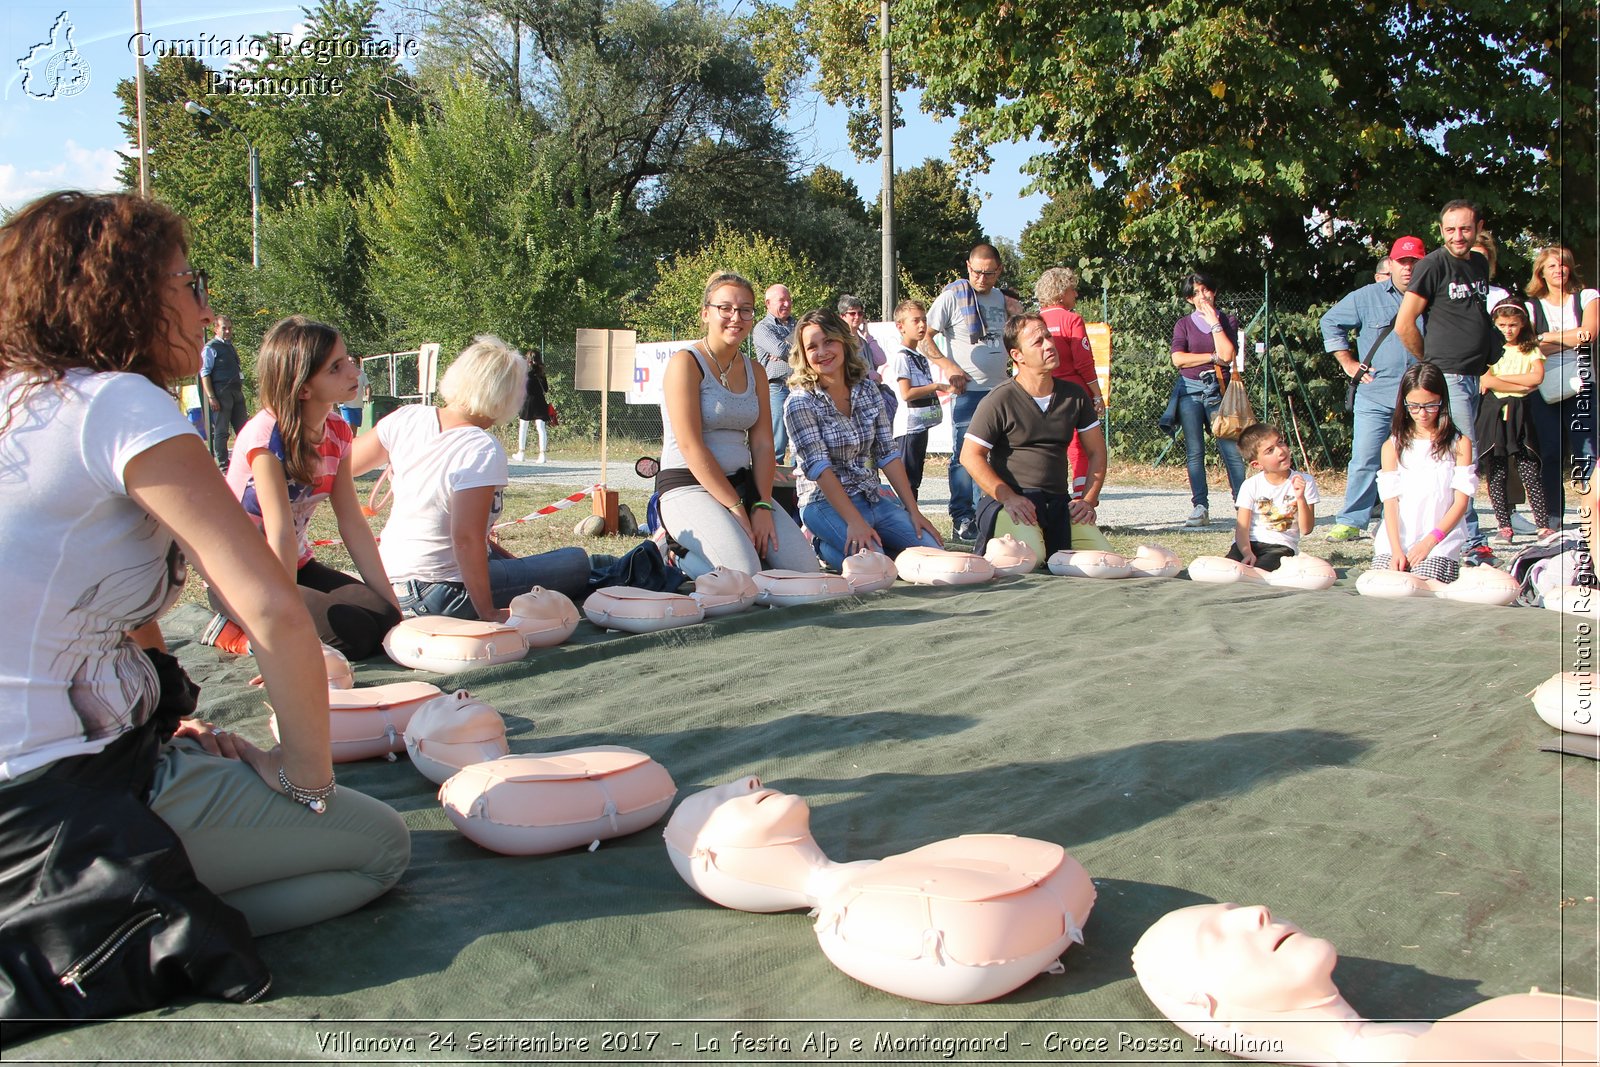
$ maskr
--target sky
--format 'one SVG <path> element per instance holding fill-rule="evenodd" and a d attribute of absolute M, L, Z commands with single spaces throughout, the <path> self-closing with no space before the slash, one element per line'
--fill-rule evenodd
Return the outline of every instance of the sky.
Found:
<path fill-rule="evenodd" d="M 133 0 L 112 3 L 101 0 L 11 0 L 0 13 L 0 205 L 13 209 L 44 193 L 67 187 L 106 192 L 117 187 L 118 150 L 130 151 L 120 127 L 115 85 L 135 72 Z M 143 12 L 146 41 L 203 41 L 214 52 L 221 48 L 208 42 L 260 33 L 291 34 L 302 16 L 300 4 L 226 3 L 207 14 L 195 14 L 197 5 L 166 0 L 145 0 Z M 843 111 L 813 101 L 796 108 L 789 121 L 802 157 L 806 162 L 833 166 L 854 181 L 868 205 L 876 199 L 882 183 L 879 161 L 858 162 L 848 147 Z M 1023 227 L 1037 216 L 1046 198 L 1040 195 L 1020 196 L 1027 179 L 1019 171 L 1029 152 L 1019 147 L 997 149 L 993 170 L 973 182 L 982 199 L 980 221 L 990 237 L 1018 238 Z M 901 99 L 907 125 L 895 134 L 896 169 L 908 169 L 928 158 L 946 158 L 954 123 L 936 123 L 916 110 L 914 99 Z M 78 61 L 66 55 L 66 32 L 57 22 L 65 13 Z M 224 67 L 227 56 L 204 56 L 209 66 Z"/>

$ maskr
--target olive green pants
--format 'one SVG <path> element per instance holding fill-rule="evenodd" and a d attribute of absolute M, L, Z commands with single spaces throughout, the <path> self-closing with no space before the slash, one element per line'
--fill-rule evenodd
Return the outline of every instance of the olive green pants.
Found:
<path fill-rule="evenodd" d="M 322 816 L 270 789 L 247 763 L 209 755 L 194 741 L 182 739 L 164 745 L 152 787 L 150 806 L 178 835 L 201 882 L 246 916 L 252 933 L 258 936 L 312 924 L 359 908 L 388 890 L 403 875 L 410 858 L 409 834 L 402 817 L 385 803 L 351 790 L 339 789 Z"/>

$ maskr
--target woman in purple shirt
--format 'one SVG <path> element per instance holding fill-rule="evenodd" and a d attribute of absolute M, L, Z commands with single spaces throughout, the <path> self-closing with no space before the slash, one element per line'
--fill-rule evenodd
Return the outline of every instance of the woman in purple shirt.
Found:
<path fill-rule="evenodd" d="M 1215 305 L 1216 284 L 1208 274 L 1190 273 L 1181 282 L 1180 295 L 1194 307 L 1193 312 L 1180 318 L 1174 326 L 1170 356 L 1180 375 L 1174 385 L 1168 412 L 1175 406 L 1177 421 L 1183 432 L 1193 508 L 1185 524 L 1194 527 L 1209 525 L 1208 494 L 1203 437 L 1222 400 L 1218 371 L 1233 364 L 1238 356 L 1239 324 L 1236 317 L 1221 313 Z M 1245 478 L 1245 464 L 1234 440 L 1217 439 L 1217 445 L 1230 483 L 1230 505 Z"/>

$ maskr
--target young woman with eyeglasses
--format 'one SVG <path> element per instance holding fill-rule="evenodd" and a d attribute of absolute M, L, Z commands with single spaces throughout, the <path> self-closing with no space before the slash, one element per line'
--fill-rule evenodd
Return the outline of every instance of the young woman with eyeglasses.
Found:
<path fill-rule="evenodd" d="M 1411 365 L 1401 377 L 1391 436 L 1382 447 L 1378 492 L 1384 504 L 1384 532 L 1376 539 L 1372 568 L 1402 570 L 1446 583 L 1457 580 L 1466 537 L 1461 522 L 1477 489 L 1478 475 L 1473 463 L 1472 442 L 1452 423 L 1447 400 L 1447 385 L 1442 372 L 1431 363 L 1421 362 Z"/>
<path fill-rule="evenodd" d="M 292 579 L 233 498 L 204 444 L 167 390 L 198 371 L 203 328 L 212 318 L 199 273 L 189 265 L 183 221 L 163 205 L 133 195 L 62 192 L 36 200 L 0 227 L 0 564 L 7 576 L 5 638 L 0 651 L 0 868 L 32 872 L 0 891 L 0 910 L 10 931 L 28 929 L 29 909 L 49 909 L 52 887 L 73 884 L 75 869 L 101 872 L 76 885 L 107 929 L 135 914 L 134 889 L 116 873 L 137 862 L 127 843 L 174 831 L 200 883 L 241 911 L 256 935 L 305 925 L 352 910 L 386 891 L 406 869 L 410 842 L 401 816 L 379 801 L 333 786 L 326 673 L 317 635 Z M 194 689 L 166 650 L 157 619 L 178 599 L 188 560 L 196 564 L 251 637 L 282 741 L 267 751 L 194 716 Z M 23 988 L 14 969 L 43 967 L 44 956 L 0 948 L 0 987 Z M 180 935 L 171 914 L 142 927 L 133 944 Z"/>
<path fill-rule="evenodd" d="M 661 408 L 664 440 L 657 486 L 660 519 L 668 534 L 686 550 L 679 564 L 693 578 L 720 566 L 752 574 L 764 568 L 815 571 L 818 562 L 790 515 L 772 502 L 775 467 L 766 375 L 741 350 L 757 314 L 753 285 L 735 273 L 713 274 L 704 289 L 700 317 L 707 330 L 705 338 L 673 354 L 666 367 Z"/>

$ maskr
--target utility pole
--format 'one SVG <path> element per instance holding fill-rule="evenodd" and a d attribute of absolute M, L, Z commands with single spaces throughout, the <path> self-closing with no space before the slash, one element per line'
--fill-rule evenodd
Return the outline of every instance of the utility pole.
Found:
<path fill-rule="evenodd" d="M 892 82 L 892 62 L 890 46 L 890 0 L 880 0 L 881 58 L 881 113 L 880 117 L 883 171 L 881 197 L 882 263 L 882 321 L 891 320 L 896 302 L 896 262 L 894 240 L 893 190 L 894 163 L 893 156 L 894 101 Z"/>

